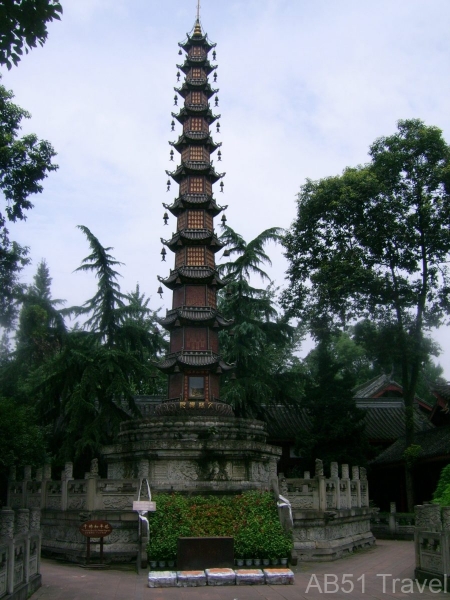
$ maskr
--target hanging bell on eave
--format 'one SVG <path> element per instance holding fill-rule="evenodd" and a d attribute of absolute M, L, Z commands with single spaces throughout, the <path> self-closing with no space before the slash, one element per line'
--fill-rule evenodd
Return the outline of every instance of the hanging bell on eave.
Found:
<path fill-rule="evenodd" d="M 178 98 L 176 94 L 174 97 L 174 105 L 177 106 L 178 104 Z"/>
<path fill-rule="evenodd" d="M 219 99 L 217 95 L 215 98 L 215 107 L 218 107 L 219 103 Z"/>
<path fill-rule="evenodd" d="M 216 127 L 217 134 L 218 133 L 220 133 L 220 122 L 217 122 Z"/>
<path fill-rule="evenodd" d="M 174 159 L 174 153 L 173 149 L 171 149 L 170 154 L 170 161 L 173 161 Z"/>
<path fill-rule="evenodd" d="M 222 154 L 220 150 L 219 150 L 217 154 L 218 158 L 218 161 L 221 161 L 222 159 Z"/>
<path fill-rule="evenodd" d="M 161 251 L 162 261 L 165 261 L 166 259 L 166 255 L 167 253 L 164 247 L 163 247 Z"/>
<path fill-rule="evenodd" d="M 216 56 L 217 56 L 215 49 L 212 54 L 213 59 L 214 61 L 216 60 Z"/>
<path fill-rule="evenodd" d="M 168 224 L 169 217 L 167 212 L 165 212 L 163 216 L 164 225 L 167 226 Z"/>
<path fill-rule="evenodd" d="M 220 190 L 223 194 L 224 189 L 224 185 L 223 180 L 220 184 L 220 185 L 221 190 Z M 223 223 L 223 219 L 222 217 L 222 221 Z"/>
<path fill-rule="evenodd" d="M 179 54 L 181 57 L 182 53 L 181 47 L 178 52 L 178 56 Z"/>
<path fill-rule="evenodd" d="M 167 192 L 170 191 L 171 183 L 170 179 L 168 180 L 166 186 L 167 184 Z"/>
<path fill-rule="evenodd" d="M 231 375 L 230 379 L 232 380 L 236 380 L 236 374 L 233 372 Z"/>
<path fill-rule="evenodd" d="M 229 257 L 230 256 L 230 252 L 227 248 L 223 253 L 224 258 L 225 257 Z"/>
<path fill-rule="evenodd" d="M 163 290 L 161 286 L 160 285 L 157 291 L 157 292 L 160 296 L 162 299 L 163 295 Z"/>
<path fill-rule="evenodd" d="M 221 367 L 219 365 L 216 370 L 216 374 L 222 374 L 222 372 L 223 372 Z"/>
<path fill-rule="evenodd" d="M 171 131 L 174 131 L 175 129 L 175 123 L 173 119 L 171 122 Z"/>
<path fill-rule="evenodd" d="M 172 372 L 176 373 L 180 373 L 180 369 L 178 365 L 177 365 L 174 367 L 174 371 Z"/>
<path fill-rule="evenodd" d="M 216 84 L 217 80 L 217 72 L 214 72 L 214 81 Z"/>
<path fill-rule="evenodd" d="M 223 214 L 221 218 L 221 222 L 223 227 L 225 227 L 227 220 L 227 219 L 225 214 Z M 223 191 L 223 182 L 221 182 L 221 191 Z M 229 251 L 228 254 L 229 256 Z"/>
<path fill-rule="evenodd" d="M 178 83 L 180 81 L 180 77 L 181 75 L 179 71 L 178 70 L 176 77 L 177 75 L 177 79 Z"/>

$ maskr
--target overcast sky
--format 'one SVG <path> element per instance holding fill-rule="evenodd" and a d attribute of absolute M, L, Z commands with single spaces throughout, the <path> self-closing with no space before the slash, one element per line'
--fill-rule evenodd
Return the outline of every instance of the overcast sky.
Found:
<path fill-rule="evenodd" d="M 223 142 L 221 165 L 215 160 L 217 170 L 226 171 L 224 195 L 215 190 L 218 202 L 227 205 L 228 224 L 249 240 L 268 227 L 289 227 L 295 216 L 295 197 L 306 178 L 315 179 L 340 173 L 346 167 L 368 162 L 368 146 L 378 137 L 395 133 L 397 120 L 416 117 L 441 128 L 450 141 L 449 80 L 450 52 L 450 1 L 444 0 L 202 0 L 201 21 L 211 40 L 216 42 L 221 133 L 213 138 Z M 103 245 L 115 247 L 112 254 L 126 265 L 121 268 L 123 291 L 132 291 L 138 281 L 154 307 L 170 307 L 171 294 L 167 289 L 161 302 L 157 293 L 157 275 L 166 276 L 173 262 L 160 263 L 161 237 L 168 238 L 175 227 L 174 216 L 164 228 L 162 202 L 172 203 L 177 185 L 167 194 L 165 169 L 171 169 L 168 141 L 177 139 L 181 126 L 170 132 L 179 43 L 194 24 L 197 0 L 63 0 L 63 20 L 50 24 L 48 42 L 23 58 L 18 67 L 3 73 L 3 84 L 15 92 L 15 102 L 33 114 L 23 129 L 50 141 L 57 152 L 58 171 L 50 175 L 26 222 L 10 226 L 11 237 L 29 246 L 33 265 L 24 272 L 24 281 L 30 281 L 41 258 L 47 259 L 53 281 L 53 297 L 66 298 L 68 305 L 82 303 L 94 293 L 95 281 L 89 274 L 72 273 L 89 251 L 84 235 L 75 227 L 80 224 L 89 227 Z M 439 361 L 450 379 L 450 331 L 446 328 L 434 335 L 443 348 Z M 285 261 L 280 248 L 272 247 L 273 267 L 269 272 L 279 286 L 284 286 Z"/>

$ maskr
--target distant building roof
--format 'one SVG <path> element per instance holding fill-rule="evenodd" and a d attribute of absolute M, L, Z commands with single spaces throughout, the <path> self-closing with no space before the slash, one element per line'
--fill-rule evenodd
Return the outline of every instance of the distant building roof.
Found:
<path fill-rule="evenodd" d="M 414 443 L 421 447 L 421 451 L 417 458 L 421 459 L 427 459 L 441 457 L 447 457 L 450 461 L 450 426 L 432 428 L 432 430 L 416 433 Z M 406 448 L 406 438 L 402 436 L 373 460 L 370 464 L 374 466 L 399 463 L 403 462 L 403 454 Z"/>
<path fill-rule="evenodd" d="M 365 419 L 367 437 L 374 442 L 389 442 L 403 435 L 405 430 L 405 410 L 403 398 L 379 398 L 375 399 L 367 398 L 365 399 L 356 399 L 356 406 L 364 410 L 366 414 Z M 266 419 L 269 438 L 275 440 L 294 439 L 302 431 L 309 431 L 312 425 L 311 419 L 306 409 L 278 405 L 266 407 Z M 414 415 L 415 432 L 427 431 L 434 428 L 427 418 L 415 406 Z"/>

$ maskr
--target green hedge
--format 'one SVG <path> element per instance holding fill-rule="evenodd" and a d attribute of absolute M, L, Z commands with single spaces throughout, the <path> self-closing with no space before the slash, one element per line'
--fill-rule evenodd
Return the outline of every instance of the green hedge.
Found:
<path fill-rule="evenodd" d="M 199 496 L 189 497 L 178 494 L 160 494 L 155 497 L 157 511 L 150 514 L 150 541 L 148 547 L 148 556 L 153 560 L 172 560 L 176 558 L 178 537 L 230 536 L 234 538 L 235 557 L 240 558 L 274 558 L 289 557 L 292 546 L 292 540 L 290 535 L 285 534 L 279 522 L 277 508 L 271 493 L 248 492 L 241 495 L 220 497 L 212 496 Z"/>

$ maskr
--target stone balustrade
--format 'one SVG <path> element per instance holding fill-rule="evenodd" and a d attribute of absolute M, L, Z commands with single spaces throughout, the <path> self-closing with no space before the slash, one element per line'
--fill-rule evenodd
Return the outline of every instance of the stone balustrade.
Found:
<path fill-rule="evenodd" d="M 442 507 L 436 504 L 424 504 L 415 507 L 415 544 L 416 566 L 415 572 L 418 580 L 422 581 L 436 578 L 440 580 L 443 586 L 447 589 L 450 582 L 444 580 L 450 576 L 450 507 Z"/>
<path fill-rule="evenodd" d="M 28 597 L 41 586 L 40 563 L 40 546 L 41 542 L 40 523 L 40 508 L 21 508 L 14 510 L 7 506 L 1 509 L 0 514 L 0 598 L 6 597 L 11 600 Z M 25 475 L 27 482 L 30 476 L 30 471 L 26 470 Z"/>

